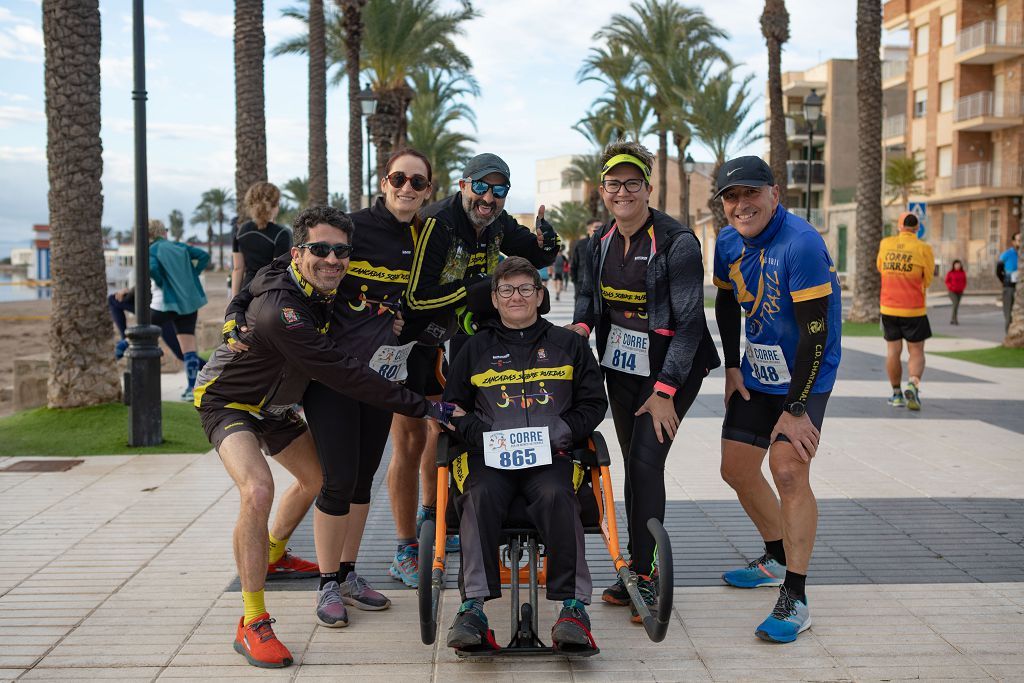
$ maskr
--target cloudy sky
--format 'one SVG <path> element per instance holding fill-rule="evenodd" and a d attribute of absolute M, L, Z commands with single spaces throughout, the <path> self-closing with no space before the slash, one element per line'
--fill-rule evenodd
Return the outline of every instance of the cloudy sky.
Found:
<path fill-rule="evenodd" d="M 499 152 L 510 164 L 514 182 L 508 206 L 513 211 L 532 211 L 535 159 L 589 151 L 583 137 L 570 129 L 601 93 L 598 84 L 577 84 L 575 75 L 593 40 L 593 34 L 629 4 L 623 0 L 516 0 L 512 2 L 474 1 L 484 16 L 470 23 L 460 46 L 472 59 L 483 94 L 471 103 L 478 117 L 478 150 Z M 146 5 L 150 215 L 161 218 L 177 207 L 189 217 L 204 189 L 234 186 L 233 5 L 226 0 L 151 1 Z M 39 0 L 0 0 L 0 182 L 5 198 L 0 208 L 0 255 L 29 238 L 32 224 L 48 221 L 41 9 Z M 133 177 L 131 1 L 99 0 L 102 17 L 102 109 L 104 224 L 127 230 L 133 219 Z M 306 174 L 307 63 L 303 57 L 268 57 L 265 63 L 269 177 L 275 183 Z M 783 56 L 783 70 L 802 70 L 829 58 L 855 58 L 855 0 L 788 0 L 792 37 Z M 733 0 L 729 2 L 683 2 L 699 6 L 731 36 L 726 44 L 742 74 L 755 73 L 754 91 L 763 94 L 767 62 L 758 22 L 763 0 Z M 328 91 L 329 182 L 331 191 L 347 192 L 346 153 L 347 110 L 343 86 Z M 267 49 L 302 31 L 304 26 L 280 17 L 287 0 L 265 0 Z M 699 148 L 693 154 L 700 161 L 711 157 Z M 764 145 L 759 144 L 747 152 L 760 153 Z M 754 110 L 763 117 L 763 100 Z M 454 5 L 454 0 L 439 0 L 443 6 Z"/>

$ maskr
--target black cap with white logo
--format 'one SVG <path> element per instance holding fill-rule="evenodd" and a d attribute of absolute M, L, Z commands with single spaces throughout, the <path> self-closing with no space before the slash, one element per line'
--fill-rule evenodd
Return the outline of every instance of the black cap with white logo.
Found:
<path fill-rule="evenodd" d="M 719 170 L 716 183 L 718 190 L 714 198 L 718 198 L 726 191 L 735 186 L 751 187 L 774 186 L 775 182 L 771 169 L 764 160 L 756 156 L 744 156 L 729 160 Z"/>

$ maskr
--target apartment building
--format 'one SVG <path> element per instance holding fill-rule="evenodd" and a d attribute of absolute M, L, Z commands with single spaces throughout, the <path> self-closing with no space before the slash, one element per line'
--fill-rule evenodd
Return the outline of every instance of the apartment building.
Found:
<path fill-rule="evenodd" d="M 943 274 L 954 259 L 961 259 L 977 287 L 994 286 L 994 262 L 1013 234 L 1020 229 L 1024 155 L 1024 28 L 1024 0 L 890 0 L 884 4 L 883 28 L 888 32 L 908 32 L 910 45 L 904 48 L 887 48 L 883 55 L 884 122 L 883 141 L 886 155 L 908 155 L 918 160 L 925 179 L 911 201 L 927 203 L 927 239 L 932 245 Z"/>

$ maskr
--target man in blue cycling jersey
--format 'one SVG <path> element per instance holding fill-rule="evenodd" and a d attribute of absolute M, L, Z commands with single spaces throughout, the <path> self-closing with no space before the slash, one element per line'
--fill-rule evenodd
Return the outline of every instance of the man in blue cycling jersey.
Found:
<path fill-rule="evenodd" d="M 765 541 L 765 554 L 745 567 L 722 574 L 725 583 L 744 588 L 781 585 L 779 598 L 770 616 L 755 631 L 764 641 L 791 642 L 811 624 L 804 585 L 817 527 L 817 505 L 809 483 L 809 467 L 818 446 L 822 422 L 840 359 L 841 305 L 839 284 L 831 257 L 816 228 L 779 205 L 779 189 L 766 162 L 750 155 L 728 161 L 718 173 L 717 186 L 730 225 L 720 232 L 715 248 L 714 281 L 719 288 L 715 309 L 726 361 L 725 416 L 722 433 L 722 473 Z M 760 471 L 766 451 L 781 503 Z M 739 350 L 741 308 L 746 316 L 746 349 L 741 361 Z"/>

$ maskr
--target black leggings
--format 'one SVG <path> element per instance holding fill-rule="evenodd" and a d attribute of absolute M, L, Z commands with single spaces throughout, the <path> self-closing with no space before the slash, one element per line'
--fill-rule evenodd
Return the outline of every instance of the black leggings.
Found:
<path fill-rule="evenodd" d="M 642 377 L 604 368 L 613 421 L 624 461 L 624 494 L 629 535 L 628 550 L 634 572 L 649 576 L 653 570 L 655 543 L 646 525 L 650 517 L 664 522 L 666 499 L 664 473 L 665 463 L 673 441 L 664 435 L 665 443 L 659 443 L 655 435 L 652 416 L 646 413 L 636 418 L 635 413 L 651 395 L 656 376 Z M 705 375 L 702 368 L 692 370 L 683 387 L 678 389 L 674 397 L 675 410 L 682 420 L 696 398 Z"/>
<path fill-rule="evenodd" d="M 372 482 L 380 463 L 387 440 L 393 416 L 391 412 L 378 409 L 336 392 L 316 381 L 310 383 L 303 397 L 303 406 L 307 422 L 315 443 L 323 475 L 323 484 L 315 503 L 317 508 L 328 515 L 337 516 L 348 514 L 351 504 L 367 504 L 371 501 Z"/>

